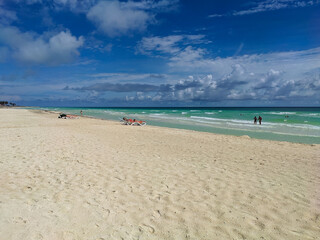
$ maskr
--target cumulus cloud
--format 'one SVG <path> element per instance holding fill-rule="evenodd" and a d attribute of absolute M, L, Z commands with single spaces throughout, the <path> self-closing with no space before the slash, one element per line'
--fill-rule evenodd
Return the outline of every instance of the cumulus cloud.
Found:
<path fill-rule="evenodd" d="M 217 79 L 217 87 L 215 92 L 208 95 L 200 95 L 209 100 L 211 99 L 206 96 L 218 96 L 218 99 L 255 99 L 258 95 L 260 99 L 271 100 L 288 98 L 308 95 L 312 95 L 315 99 L 319 99 L 316 89 L 319 80 L 315 80 L 319 74 L 320 70 L 320 62 L 316 59 L 320 59 L 320 48 L 316 48 L 302 51 L 278 52 L 272 53 L 247 55 L 214 59 L 206 57 L 202 49 L 195 49 L 190 47 L 176 55 L 169 57 L 169 66 L 176 71 L 185 71 L 186 73 L 199 72 L 205 72 L 210 73 Z M 225 95 L 220 95 L 223 91 Z"/>
<path fill-rule="evenodd" d="M 78 48 L 82 46 L 84 41 L 82 37 L 77 38 L 77 37 L 71 35 L 70 31 L 62 31 L 59 33 L 48 36 L 44 34 L 45 35 L 38 35 L 34 33 L 30 32 L 21 32 L 18 28 L 14 27 L 0 27 L 0 46 L 2 45 L 9 49 L 10 56 L 20 62 L 27 64 L 34 64 L 57 65 L 72 62 L 75 57 L 79 55 Z"/>
<path fill-rule="evenodd" d="M 42 0 L 11 0 L 22 6 L 40 4 L 46 8 L 57 10 L 69 10 L 73 12 L 78 12 L 85 13 L 88 19 L 96 25 L 99 31 L 111 37 L 114 37 L 129 34 L 135 32 L 139 32 L 143 31 L 151 24 L 156 23 L 155 16 L 161 12 L 168 12 L 177 9 L 179 0 L 154 0 L 132 1 L 106 0 L 107 1 L 91 0 L 52 0 L 49 2 Z M 3 9 L 0 4 L 0 23 L 16 21 L 16 13 Z"/>
<path fill-rule="evenodd" d="M 104 2 L 100 2 L 96 5 L 90 9 L 90 10 L 87 14 L 88 19 L 92 21 L 97 25 L 98 29 L 106 34 L 111 37 L 118 36 L 122 35 L 134 30 L 141 31 L 147 27 L 148 23 L 152 22 L 153 16 L 146 12 L 145 11 L 133 8 L 124 3 L 121 3 L 117 1 L 108 1 Z"/>
<path fill-rule="evenodd" d="M 95 24 L 100 31 L 111 37 L 119 36 L 127 34 L 136 31 L 140 32 L 146 29 L 149 24 L 155 23 L 155 17 L 156 13 L 163 11 L 169 11 L 173 9 L 176 5 L 177 1 L 170 1 L 166 0 L 158 1 L 146 1 L 136 2 L 134 1 L 122 2 L 115 0 L 117 1 L 103 1 L 99 2 L 91 8 L 87 14 L 87 18 Z"/>
<path fill-rule="evenodd" d="M 177 101 L 184 102 L 189 101 L 193 102 L 200 101 L 212 102 L 233 101 L 241 101 L 245 100 L 270 102 L 275 101 L 287 101 L 310 100 L 319 101 L 320 79 L 320 48 L 316 48 L 302 51 L 280 52 L 211 59 L 206 57 L 203 49 L 197 49 L 189 46 L 178 53 L 171 51 L 165 51 L 173 54 L 168 57 L 170 66 L 176 71 L 184 71 L 190 77 L 177 80 L 173 77 L 167 76 L 166 79 L 167 83 L 162 83 L 161 79 L 157 82 L 146 84 L 135 82 L 137 79 L 131 78 L 134 83 L 112 84 L 108 83 L 92 84 L 86 87 L 71 88 L 67 88 L 68 90 L 105 92 L 112 91 L 119 92 L 136 93 L 136 96 L 128 96 L 127 100 L 136 100 L 143 99 L 156 102 Z M 202 72 L 202 75 L 194 75 L 194 72 Z M 127 79 L 131 77 L 128 74 Z M 207 75 L 203 75 L 206 71 Z"/>
<path fill-rule="evenodd" d="M 173 55 L 169 57 L 169 66 L 177 71 L 194 72 L 215 73 L 216 76 L 221 77 L 231 72 L 234 65 L 239 64 L 247 69 L 247 71 L 254 73 L 262 73 L 266 72 L 266 69 L 278 69 L 285 72 L 287 76 L 293 77 L 304 73 L 309 72 L 313 69 L 319 68 L 320 64 L 317 60 L 320 56 L 320 48 L 315 48 L 307 50 L 301 51 L 275 52 L 271 53 L 246 55 L 222 58 L 219 57 L 215 58 L 205 57 L 206 50 L 204 49 L 191 47 L 189 46 L 177 55 Z"/>

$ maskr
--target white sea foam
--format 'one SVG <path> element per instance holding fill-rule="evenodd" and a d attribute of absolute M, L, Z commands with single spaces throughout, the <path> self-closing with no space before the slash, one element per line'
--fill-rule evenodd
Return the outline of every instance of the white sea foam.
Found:
<path fill-rule="evenodd" d="M 280 115 L 294 115 L 298 113 L 295 112 L 264 112 L 261 114 L 265 114 Z"/>
<path fill-rule="evenodd" d="M 268 128 L 274 128 L 271 126 L 265 125 L 249 124 L 251 125 L 238 123 L 227 122 L 226 124 L 231 126 L 235 126 L 249 128 L 254 128 L 258 129 L 263 128 L 263 129 Z"/>
<path fill-rule="evenodd" d="M 194 116 L 190 116 L 190 118 L 195 119 L 199 119 L 208 120 L 215 121 L 213 120 L 218 121 L 225 121 L 228 119 L 221 119 L 217 118 L 205 117 Z"/>
<path fill-rule="evenodd" d="M 316 117 L 320 117 L 320 113 L 303 113 L 305 114 L 301 114 L 298 116 L 309 117 L 313 117 L 311 118 L 315 117 L 318 118 Z"/>
<path fill-rule="evenodd" d="M 157 117 L 168 116 L 168 114 L 162 113 L 155 113 L 148 115 L 151 117 Z"/>
<path fill-rule="evenodd" d="M 224 123 L 224 124 L 236 126 L 236 125 L 240 126 L 253 127 L 257 126 L 265 128 L 274 128 L 278 127 L 282 128 L 284 127 L 288 129 L 293 128 L 300 129 L 319 130 L 320 130 L 320 127 L 308 124 L 297 124 L 279 123 L 263 122 L 263 124 L 261 125 L 256 125 L 252 123 L 252 121 L 245 120 L 229 119 L 221 119 L 217 118 L 205 117 L 192 116 L 189 118 L 194 119 L 200 119 L 205 122 L 209 121 L 212 122 Z"/>
<path fill-rule="evenodd" d="M 203 123 L 207 125 L 209 124 L 209 125 L 213 124 L 214 125 L 221 125 L 221 123 L 212 121 L 210 122 L 199 119 L 195 119 L 197 120 L 192 120 L 187 122 L 191 123 L 189 122 Z M 182 119 L 185 120 L 187 119 Z"/>
<path fill-rule="evenodd" d="M 104 110 L 106 111 L 102 111 L 104 112 L 111 115 L 125 115 L 125 113 L 123 112 L 114 111 L 110 110 Z M 92 111 L 92 113 L 99 113 L 101 112 L 98 110 L 95 112 L 96 111 Z"/>
<path fill-rule="evenodd" d="M 282 132 L 272 131 L 271 133 L 275 134 L 284 135 L 296 136 L 303 137 L 320 137 L 316 135 L 302 134 L 292 133 Z"/>
<path fill-rule="evenodd" d="M 308 124 L 291 124 L 289 127 L 299 128 L 313 130 L 320 130 L 320 127 L 319 126 L 315 126 Z"/>
<path fill-rule="evenodd" d="M 241 123 L 248 124 L 252 124 L 252 122 L 250 121 L 245 120 L 229 119 L 218 118 L 208 117 L 207 117 L 192 116 L 189 118 L 196 119 L 200 119 L 213 121 L 226 122 L 224 123 L 229 122 Z"/>

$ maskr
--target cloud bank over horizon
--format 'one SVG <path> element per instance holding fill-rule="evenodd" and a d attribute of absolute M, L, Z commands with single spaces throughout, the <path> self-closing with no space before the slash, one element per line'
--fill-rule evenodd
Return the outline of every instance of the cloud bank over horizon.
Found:
<path fill-rule="evenodd" d="M 170 66 L 175 69 L 180 66 L 188 66 L 185 70 L 189 74 L 195 71 L 194 69 L 200 66 L 207 75 L 190 75 L 184 79 L 176 80 L 170 84 L 142 84 L 139 77 L 132 84 L 132 79 L 123 83 L 112 83 L 107 77 L 101 82 L 86 86 L 70 87 L 63 88 L 66 90 L 95 92 L 97 96 L 101 97 L 105 92 L 137 92 L 137 96 L 125 96 L 128 101 L 200 101 L 219 102 L 227 100 L 257 100 L 267 102 L 277 101 L 285 99 L 300 100 L 307 98 L 311 98 L 316 101 L 320 100 L 319 92 L 320 88 L 320 63 L 316 60 L 320 58 L 320 48 L 303 51 L 293 52 L 284 52 L 256 55 L 248 55 L 236 57 L 211 59 L 187 57 L 186 58 L 180 58 L 178 63 L 169 62 Z M 168 52 L 176 54 L 175 50 L 173 51 L 171 46 L 168 46 Z M 154 47 L 158 52 L 158 44 Z M 105 74 L 100 76 L 108 77 Z"/>

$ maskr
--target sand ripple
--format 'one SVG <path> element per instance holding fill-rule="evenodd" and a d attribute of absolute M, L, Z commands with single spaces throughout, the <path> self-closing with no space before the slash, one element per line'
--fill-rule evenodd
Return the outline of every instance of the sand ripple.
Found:
<path fill-rule="evenodd" d="M 123 239 L 286 239 L 320 239 L 320 146 L 256 140 L 246 138 L 200 133 L 184 130 L 167 129 L 148 126 L 141 128 L 121 125 L 115 122 L 111 122 L 84 118 L 71 120 L 56 119 L 56 115 L 45 113 L 37 113 L 26 110 L 0 109 L 1 116 L 0 135 L 1 140 L 0 173 L 0 239 L 65 240 L 89 239 L 96 240 Z"/>

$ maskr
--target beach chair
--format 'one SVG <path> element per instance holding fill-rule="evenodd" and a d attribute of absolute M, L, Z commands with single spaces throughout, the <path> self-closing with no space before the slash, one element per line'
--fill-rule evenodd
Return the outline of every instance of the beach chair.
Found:
<path fill-rule="evenodd" d="M 139 121 L 135 120 L 137 121 L 133 121 L 131 125 L 142 126 L 146 125 L 146 122 L 144 121 Z"/>
<path fill-rule="evenodd" d="M 142 126 L 146 125 L 146 122 L 145 121 L 141 121 L 133 119 L 130 119 L 124 118 L 120 120 L 124 125 L 140 126 Z"/>
<path fill-rule="evenodd" d="M 67 119 L 79 119 L 79 116 L 75 115 L 67 115 Z"/>
<path fill-rule="evenodd" d="M 122 118 L 124 119 L 120 119 L 120 122 L 124 124 L 122 125 L 130 125 L 134 122 L 133 121 L 132 119 Z"/>
<path fill-rule="evenodd" d="M 59 115 L 58 118 L 67 119 L 76 119 L 80 118 L 76 115 L 66 114 L 63 113 Z"/>

